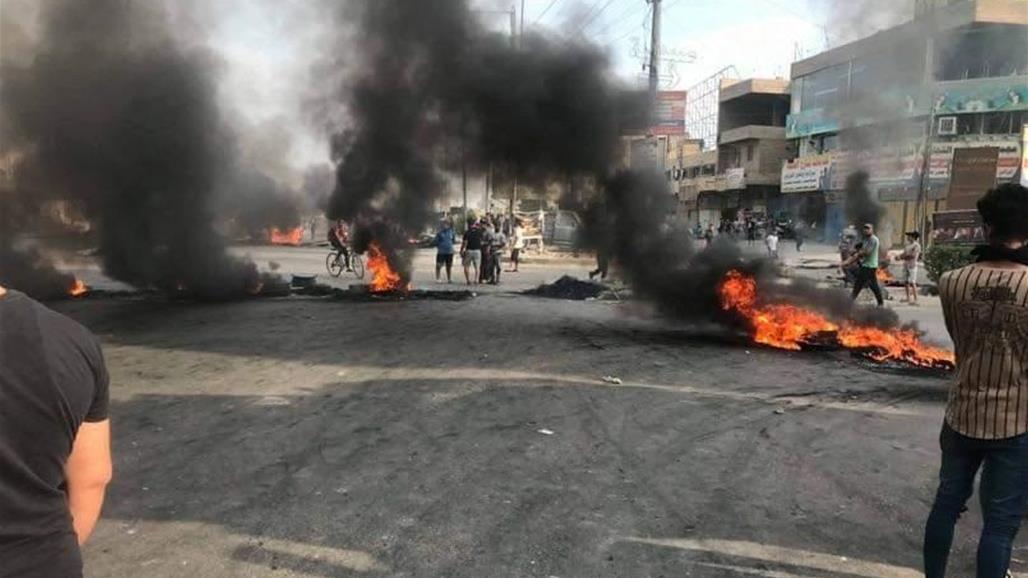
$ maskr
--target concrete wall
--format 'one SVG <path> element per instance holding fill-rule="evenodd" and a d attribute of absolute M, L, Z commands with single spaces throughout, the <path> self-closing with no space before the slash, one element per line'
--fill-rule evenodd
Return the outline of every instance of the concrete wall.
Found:
<path fill-rule="evenodd" d="M 744 169 L 747 185 L 757 185 L 778 186 L 780 182 L 782 163 L 790 156 L 791 144 L 782 137 L 781 139 L 741 141 L 723 145 L 719 149 L 719 172 L 723 172 L 728 169 L 740 167 Z"/>

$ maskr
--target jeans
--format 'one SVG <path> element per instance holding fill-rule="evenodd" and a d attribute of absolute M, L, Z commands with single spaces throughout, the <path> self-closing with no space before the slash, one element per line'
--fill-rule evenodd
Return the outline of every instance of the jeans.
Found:
<path fill-rule="evenodd" d="M 873 268 L 860 266 L 856 270 L 855 280 L 852 292 L 852 299 L 856 300 L 861 291 L 866 287 L 870 288 L 879 306 L 884 306 L 884 300 L 882 291 L 878 283 L 877 276 L 877 269 Z"/>
<path fill-rule="evenodd" d="M 982 468 L 979 495 L 984 521 L 977 553 L 977 578 L 1003 578 L 1009 566 L 1012 545 L 1028 503 L 1028 434 L 1000 440 L 985 440 L 966 437 L 954 431 L 948 424 L 943 426 L 940 436 L 942 455 L 939 486 L 933 507 L 927 521 L 924 542 L 924 563 L 926 578 L 942 578 L 945 574 L 956 522 L 973 490 L 975 475 Z"/>

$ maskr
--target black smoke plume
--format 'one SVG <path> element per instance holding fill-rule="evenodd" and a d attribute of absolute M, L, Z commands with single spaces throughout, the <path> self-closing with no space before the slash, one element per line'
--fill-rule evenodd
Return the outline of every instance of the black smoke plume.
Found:
<path fill-rule="evenodd" d="M 350 41 L 357 69 L 344 87 L 343 98 L 352 122 L 333 139 L 334 156 L 338 163 L 335 188 L 327 207 L 328 218 L 356 221 L 358 230 L 367 214 L 390 220 L 409 236 L 428 223 L 435 203 L 446 194 L 442 170 L 464 167 L 481 174 L 489 164 L 524 181 L 543 178 L 604 174 L 611 166 L 623 124 L 642 117 L 646 102 L 610 81 L 606 57 L 595 47 L 528 34 L 519 48 L 505 35 L 486 30 L 464 0 L 437 0 L 422 3 L 402 0 L 350 3 L 343 11 L 343 19 L 359 23 Z M 408 270 L 402 250 L 387 239 L 375 239 L 383 243 L 395 269 Z"/>
<path fill-rule="evenodd" d="M 106 275 L 139 287 L 184 288 L 198 298 L 228 298 L 242 295 L 260 282 L 255 265 L 227 256 L 224 240 L 214 231 L 214 200 L 216 191 L 230 182 L 236 154 L 234 140 L 215 103 L 215 71 L 208 54 L 178 45 L 159 3 L 121 0 L 48 0 L 41 5 L 42 28 L 33 57 L 24 66 L 4 61 L 2 95 L 5 140 L 22 155 L 13 193 L 38 208 L 51 199 L 68 199 L 80 204 L 92 225 Z"/>
<path fill-rule="evenodd" d="M 719 289 L 727 274 L 733 270 L 752 276 L 757 280 L 760 297 L 770 303 L 783 302 L 799 304 L 817 311 L 836 321 L 851 320 L 881 327 L 892 327 L 898 325 L 898 317 L 890 310 L 855 307 L 845 291 L 817 286 L 813 280 L 794 278 L 782 283 L 774 264 L 766 259 L 744 255 L 738 245 L 730 241 L 716 241 L 710 246 L 697 251 L 685 226 L 669 218 L 672 200 L 662 175 L 623 171 L 605 181 L 603 199 L 589 212 L 587 241 L 599 250 L 608 252 L 639 296 L 655 304 L 660 312 L 673 318 L 693 323 L 713 322 L 731 325 L 739 325 L 743 320 L 722 308 Z"/>
<path fill-rule="evenodd" d="M 882 219 L 886 213 L 886 208 L 874 198 L 869 187 L 869 176 L 866 171 L 858 170 L 848 175 L 845 182 L 844 209 L 848 222 L 859 227 L 866 223 L 872 224 L 877 231 Z"/>

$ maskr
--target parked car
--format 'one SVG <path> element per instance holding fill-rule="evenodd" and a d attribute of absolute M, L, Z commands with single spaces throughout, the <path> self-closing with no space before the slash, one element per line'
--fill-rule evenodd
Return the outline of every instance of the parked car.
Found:
<path fill-rule="evenodd" d="M 559 210 L 552 212 L 547 212 L 545 216 L 544 229 L 543 234 L 545 243 L 560 246 L 571 247 L 577 242 L 579 231 L 582 227 L 582 219 L 575 211 Z"/>

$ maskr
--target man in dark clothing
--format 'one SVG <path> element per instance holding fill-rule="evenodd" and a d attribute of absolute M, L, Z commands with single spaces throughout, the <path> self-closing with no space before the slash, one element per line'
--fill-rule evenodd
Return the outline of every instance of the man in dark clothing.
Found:
<path fill-rule="evenodd" d="M 82 562 L 79 547 L 89 537 L 101 512 L 105 489 L 111 477 L 110 426 L 108 415 L 108 378 L 98 342 L 85 328 L 18 292 L 0 287 L 0 575 L 4 578 L 81 578 Z"/>
<path fill-rule="evenodd" d="M 460 250 L 466 281 L 468 285 L 476 284 L 480 282 L 480 270 L 482 266 L 482 258 L 483 232 L 481 226 L 475 221 L 464 233 Z M 473 265 L 475 275 L 471 276 L 470 269 Z"/>

